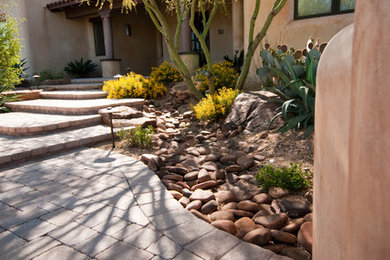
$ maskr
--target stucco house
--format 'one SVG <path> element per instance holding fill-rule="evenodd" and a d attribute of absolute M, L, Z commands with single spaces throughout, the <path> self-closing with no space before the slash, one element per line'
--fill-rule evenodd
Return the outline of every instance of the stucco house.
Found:
<path fill-rule="evenodd" d="M 27 59 L 30 74 L 49 69 L 61 71 L 69 61 L 82 58 L 92 60 L 99 65 L 99 71 L 103 70 L 103 76 L 111 76 L 115 73 L 123 74 L 130 70 L 143 74 L 148 74 L 151 67 L 158 65 L 164 60 L 169 60 L 168 52 L 160 34 L 152 23 L 146 11 L 140 2 L 135 10 L 127 14 L 121 11 L 121 0 L 115 2 L 112 11 L 108 8 L 100 9 L 93 5 L 80 5 L 79 0 L 18 0 L 14 13 L 17 17 L 25 18 L 21 30 L 21 37 L 23 41 L 22 57 Z M 288 0 L 286 6 L 274 21 L 263 44 L 268 43 L 272 46 L 282 43 L 299 48 L 304 48 L 307 39 L 311 36 L 319 39 L 323 42 L 329 41 L 338 31 L 353 22 L 353 12 L 355 0 Z M 226 0 L 226 10 L 221 9 L 216 16 L 209 33 L 209 45 L 214 62 L 222 60 L 225 55 L 232 55 L 235 50 L 242 50 L 247 44 L 250 19 L 255 5 L 255 0 Z M 188 26 L 183 26 L 181 38 L 181 50 L 185 52 L 192 51 L 199 51 L 199 47 L 194 36 Z M 261 10 L 255 27 L 259 29 L 272 6 L 274 1 L 268 0 L 261 2 Z M 175 17 L 167 13 L 167 19 L 173 29 L 175 23 Z M 253 70 L 260 65 L 260 58 L 257 54 L 253 63 Z M 10 0 L 0 0 L 0 3 L 6 3 Z"/>

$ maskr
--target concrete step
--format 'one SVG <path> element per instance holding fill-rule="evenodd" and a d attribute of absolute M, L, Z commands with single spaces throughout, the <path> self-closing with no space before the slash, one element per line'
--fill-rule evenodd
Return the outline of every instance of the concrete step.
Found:
<path fill-rule="evenodd" d="M 96 125 L 78 129 L 71 129 L 34 136 L 24 137 L 17 137 L 0 135 L 0 166 L 9 165 L 17 161 L 24 161 L 33 158 L 50 154 L 58 153 L 63 151 L 94 144 L 103 141 L 111 139 L 111 131 L 110 127 L 101 125 Z"/>
<path fill-rule="evenodd" d="M 8 113 L 0 114 L 0 134 L 16 136 L 24 136 L 41 134 L 66 128 L 73 127 L 77 127 L 88 126 L 96 124 L 101 123 L 101 115 L 90 115 L 76 116 L 62 115 L 44 114 L 34 113 L 14 112 Z"/>
<path fill-rule="evenodd" d="M 79 100 L 86 99 L 94 99 L 105 98 L 107 97 L 107 93 L 103 91 L 99 90 L 92 90 L 86 91 L 82 90 L 76 91 L 42 91 L 40 94 L 41 98 L 50 99 L 75 99 Z"/>
<path fill-rule="evenodd" d="M 56 114 L 81 115 L 92 114 L 98 113 L 99 109 L 110 107 L 121 106 L 129 106 L 134 107 L 138 109 L 142 109 L 144 103 L 144 99 L 136 98 L 130 99 L 103 99 L 81 100 L 74 100 L 52 99 L 40 99 L 14 102 L 6 103 L 5 106 L 9 108 L 15 112 L 34 112 Z"/>
<path fill-rule="evenodd" d="M 40 89 L 47 90 L 86 90 L 97 89 L 101 89 L 103 83 L 81 83 L 79 84 L 73 84 L 55 85 L 43 85 L 39 86 Z"/>
<path fill-rule="evenodd" d="M 85 78 L 71 79 L 71 83 L 74 84 L 80 84 L 97 83 L 103 83 L 105 81 L 112 80 L 113 78 L 108 77 L 106 78 Z"/>

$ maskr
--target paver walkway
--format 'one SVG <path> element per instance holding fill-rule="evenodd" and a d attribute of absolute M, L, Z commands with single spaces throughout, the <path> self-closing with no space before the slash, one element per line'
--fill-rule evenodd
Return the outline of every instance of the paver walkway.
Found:
<path fill-rule="evenodd" d="M 169 193 L 156 175 L 140 162 L 126 156 L 100 150 L 86 148 L 18 165 L 13 168 L 0 168 L 0 259 L 125 259 L 253 259 L 269 260 L 286 259 L 268 250 L 246 243 L 227 233 L 219 230 L 198 219 L 182 207 Z"/>

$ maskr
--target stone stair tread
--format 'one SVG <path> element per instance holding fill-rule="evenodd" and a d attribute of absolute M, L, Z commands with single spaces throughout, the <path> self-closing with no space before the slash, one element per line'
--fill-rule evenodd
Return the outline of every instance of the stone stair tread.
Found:
<path fill-rule="evenodd" d="M 99 89 L 102 87 L 103 83 L 102 82 L 100 83 L 87 83 L 73 84 L 55 85 L 43 85 L 39 86 L 40 89 L 47 90 L 84 90 L 95 89 Z"/>
<path fill-rule="evenodd" d="M 107 93 L 103 91 L 99 90 L 95 89 L 97 90 L 70 90 L 46 91 L 42 91 L 40 94 L 41 98 L 58 99 L 88 99 L 105 98 L 107 95 Z"/>
<path fill-rule="evenodd" d="M 80 84 L 97 83 L 102 83 L 109 80 L 113 80 L 113 78 L 111 77 L 107 77 L 103 78 L 102 77 L 98 78 L 81 78 L 71 79 L 71 83 L 74 84 Z"/>
<path fill-rule="evenodd" d="M 121 99 L 107 99 L 102 99 L 79 100 L 61 99 L 41 99 L 21 101 L 6 103 L 5 106 L 11 109 L 15 112 L 38 112 L 58 114 L 72 114 L 74 115 L 91 114 L 97 113 L 99 109 L 108 107 L 123 106 L 129 106 L 138 108 L 142 108 L 144 103 L 144 99 L 139 98 Z"/>
<path fill-rule="evenodd" d="M 99 142 L 111 139 L 111 127 L 100 125 L 91 126 L 77 129 L 69 129 L 61 131 L 33 136 L 19 137 L 0 135 L 0 165 L 4 165 L 16 161 L 24 160 L 35 157 L 62 151 L 68 149 L 76 148 L 93 144 Z"/>
<path fill-rule="evenodd" d="M 66 115 L 43 114 L 37 113 L 12 112 L 8 113 L 0 114 L 0 134 L 11 135 L 16 136 L 31 135 L 51 131 L 69 127 L 82 126 L 99 123 L 101 119 L 100 115 L 80 115 L 82 116 Z"/>

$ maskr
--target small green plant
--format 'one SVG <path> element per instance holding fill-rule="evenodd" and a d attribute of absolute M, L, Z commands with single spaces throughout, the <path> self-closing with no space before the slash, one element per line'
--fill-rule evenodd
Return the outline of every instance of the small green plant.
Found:
<path fill-rule="evenodd" d="M 244 52 L 243 50 L 239 52 L 237 49 L 234 54 L 233 58 L 230 58 L 228 55 L 224 56 L 224 60 L 233 64 L 233 68 L 239 73 L 241 73 L 241 69 L 243 65 L 244 61 Z"/>
<path fill-rule="evenodd" d="M 276 168 L 271 165 L 266 165 L 260 169 L 256 176 L 257 180 L 263 188 L 267 190 L 271 187 L 279 187 L 287 189 L 294 191 L 298 191 L 309 187 L 310 183 L 306 178 L 308 174 L 301 170 L 301 164 L 290 163 L 290 167 Z"/>
<path fill-rule="evenodd" d="M 62 72 L 58 72 L 51 70 L 45 70 L 41 72 L 40 71 L 39 76 L 40 76 L 39 81 L 44 82 L 42 81 L 48 80 L 52 80 L 63 79 L 64 77 L 64 73 Z"/>
<path fill-rule="evenodd" d="M 97 67 L 97 65 L 92 62 L 92 60 L 83 61 L 83 58 L 81 58 L 80 61 L 76 60 L 72 62 L 69 62 L 65 68 L 64 67 L 65 72 L 66 72 L 71 75 L 84 78 L 84 77 L 88 77 L 91 73 L 95 71 Z"/>
<path fill-rule="evenodd" d="M 165 61 L 158 67 L 153 67 L 149 79 L 153 82 L 161 83 L 166 84 L 183 81 L 183 79 L 179 72 L 170 64 L 166 61 Z"/>
<path fill-rule="evenodd" d="M 230 89 L 224 87 L 217 92 L 219 93 L 212 94 L 214 95 L 209 94 L 204 98 L 196 105 L 193 108 L 195 113 L 195 117 L 200 120 L 216 120 L 223 117 L 228 113 L 231 106 L 237 96 L 238 96 L 239 92 L 238 90 Z"/>
<path fill-rule="evenodd" d="M 143 128 L 140 126 L 138 127 L 133 129 L 127 130 L 121 129 L 117 134 L 117 135 L 122 142 L 128 147 L 145 148 L 150 148 L 152 144 L 152 135 L 154 134 L 154 130 L 152 126 L 150 126 L 147 128 Z"/>

